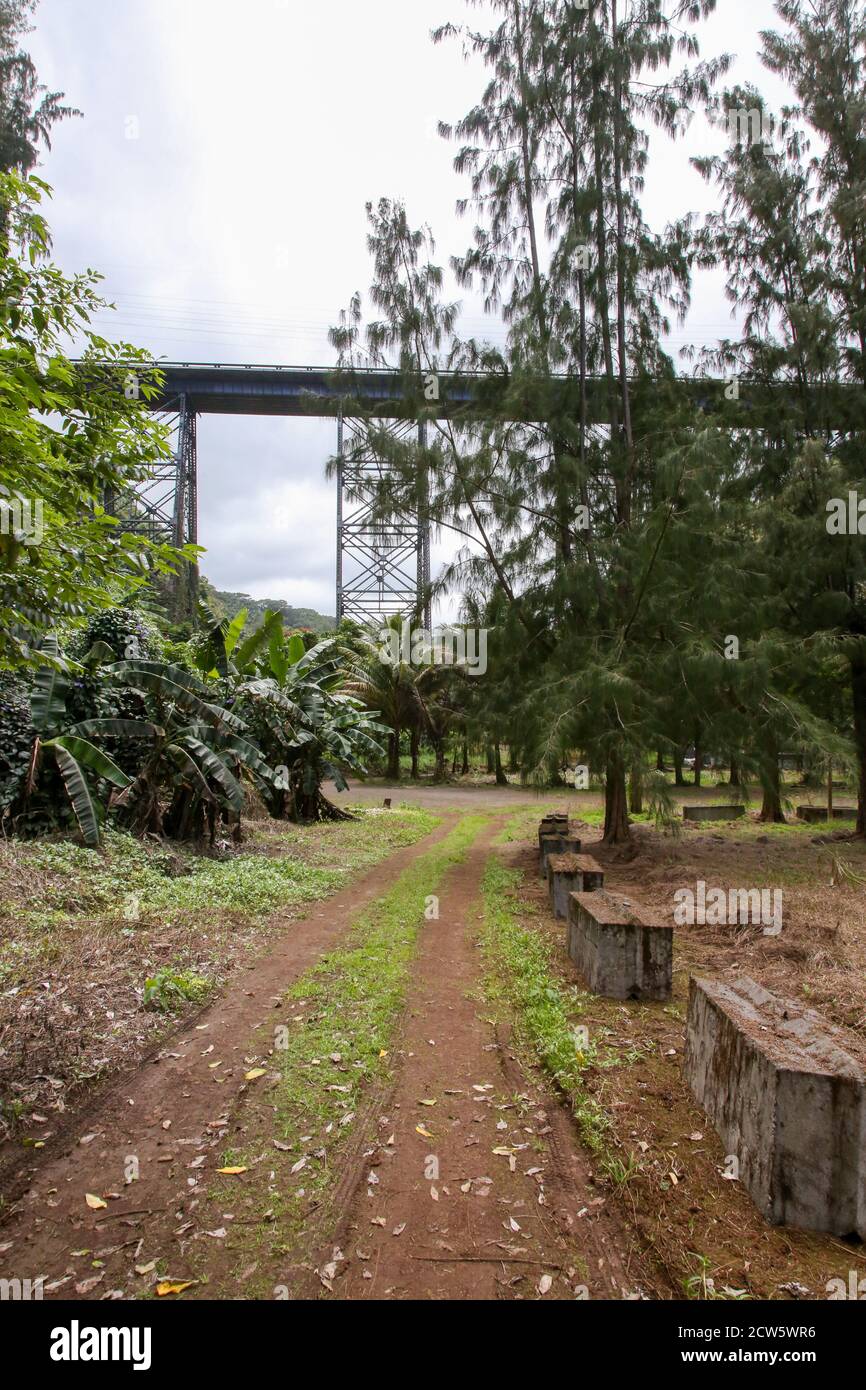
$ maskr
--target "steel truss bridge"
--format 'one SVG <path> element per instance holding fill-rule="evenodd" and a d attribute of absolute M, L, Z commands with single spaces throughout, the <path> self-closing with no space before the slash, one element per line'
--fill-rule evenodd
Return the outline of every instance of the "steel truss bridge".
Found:
<path fill-rule="evenodd" d="M 168 417 L 174 438 L 172 455 L 139 490 L 139 526 L 150 535 L 179 545 L 198 542 L 196 421 L 199 414 L 330 417 L 336 420 L 337 495 L 336 615 L 370 623 L 392 614 L 418 613 L 430 628 L 424 597 L 430 577 L 429 530 L 424 514 L 424 479 L 419 480 L 419 503 L 414 511 L 384 524 L 375 514 L 375 489 L 388 474 L 388 464 L 370 448 L 364 424 L 371 420 L 403 440 L 415 436 L 423 448 L 430 419 L 555 419 L 557 415 L 579 416 L 579 381 L 565 375 L 527 383 L 524 407 L 518 383 L 503 375 L 442 373 L 410 385 L 398 370 L 358 369 L 347 373 L 320 367 L 158 362 L 164 386 L 148 403 L 150 409 Z M 729 428 L 778 430 L 781 418 L 802 422 L 807 407 L 840 430 L 866 430 L 866 394 L 862 387 L 838 384 L 809 388 L 806 398 L 792 385 L 766 387 L 742 379 L 735 387 L 720 378 L 669 378 L 631 381 L 633 421 L 638 438 L 643 428 L 658 430 L 661 416 L 687 424 L 697 410 L 711 423 Z M 587 422 L 594 425 L 610 422 L 608 387 L 603 377 L 586 381 Z M 192 614 L 198 577 L 192 566 L 178 580 L 174 606 L 179 617 Z"/>

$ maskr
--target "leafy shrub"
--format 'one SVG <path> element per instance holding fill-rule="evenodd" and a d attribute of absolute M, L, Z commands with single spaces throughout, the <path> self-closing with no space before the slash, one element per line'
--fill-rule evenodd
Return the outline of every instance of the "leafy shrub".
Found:
<path fill-rule="evenodd" d="M 0 812 L 10 805 L 28 769 L 34 733 L 27 689 L 24 681 L 8 672 L 0 672 L 0 784 Z"/>
<path fill-rule="evenodd" d="M 186 972 L 163 969 L 146 979 L 143 1000 L 144 1006 L 165 1012 L 173 1011 L 185 1002 L 203 1002 L 207 997 L 211 989 L 211 983 L 203 977 Z"/>

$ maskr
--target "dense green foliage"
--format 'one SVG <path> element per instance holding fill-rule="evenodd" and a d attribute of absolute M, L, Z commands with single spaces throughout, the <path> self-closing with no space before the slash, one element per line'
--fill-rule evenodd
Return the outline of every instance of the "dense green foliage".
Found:
<path fill-rule="evenodd" d="M 274 816 L 307 820 L 342 815 L 321 793 L 325 779 L 346 790 L 346 772 L 364 773 L 367 759 L 381 755 L 376 721 L 345 688 L 355 671 L 334 638 L 307 649 L 298 634 L 286 635 L 275 613 L 242 642 L 243 612 L 231 624 L 206 613 L 201 635 L 173 651 L 187 663 L 162 658 L 160 636 L 136 610 L 123 608 L 98 614 L 74 640 L 77 660 L 62 651 L 55 636 L 43 639 L 44 662 L 30 682 L 8 683 L 1 696 L 10 721 L 0 764 L 0 812 L 17 833 L 34 833 L 75 822 L 89 845 L 97 845 L 106 816 L 137 833 L 165 834 L 180 839 L 214 839 L 220 820 L 237 829 L 248 794 L 254 789 Z"/>
<path fill-rule="evenodd" d="M 471 245 L 453 268 L 510 326 L 505 350 L 460 340 L 429 230 L 413 228 L 401 203 L 385 199 L 368 208 L 373 279 L 368 317 L 358 294 L 331 335 L 343 366 L 386 363 L 401 370 L 406 395 L 417 402 L 420 382 L 447 368 L 484 368 L 500 377 L 499 409 L 483 421 L 426 407 L 428 445 L 396 442 L 373 417 L 365 423 L 364 447 L 387 458 L 395 470 L 376 492 L 383 518 L 417 506 L 419 476 L 425 479 L 426 514 L 432 526 L 462 538 L 462 548 L 432 588 L 462 594 L 466 620 L 490 628 L 490 674 L 463 692 L 471 725 L 506 743 L 523 774 L 544 779 L 564 764 L 579 762 L 606 780 L 606 838 L 628 837 L 627 776 L 634 810 L 656 766 L 694 746 L 697 770 L 710 753 L 763 783 L 765 817 L 781 816 L 777 759 L 784 750 L 815 766 L 860 761 L 860 831 L 866 829 L 866 636 L 862 539 L 829 532 L 827 504 L 864 484 L 862 415 L 845 415 L 827 384 L 866 384 L 866 83 L 866 21 L 856 0 L 777 0 L 783 33 L 763 35 L 763 62 L 789 82 L 797 102 L 775 117 L 756 91 L 717 91 L 729 60 L 700 61 L 695 28 L 716 0 L 594 0 L 586 9 L 561 0 L 494 0 L 495 25 L 487 32 L 445 26 L 436 39 L 456 37 L 488 66 L 489 83 L 466 117 L 441 132 L 460 143 L 454 166 L 470 184 L 462 209 L 476 213 Z M 693 266 L 725 268 L 744 331 L 701 364 L 717 375 L 718 423 L 673 389 L 676 367 L 662 345 L 670 320 L 686 313 Z M 720 191 L 720 211 L 702 222 L 690 215 L 656 232 L 642 215 L 651 128 L 676 141 L 699 110 L 730 132 L 726 154 L 693 162 Z M 761 432 L 749 428 L 749 392 L 768 385 L 790 388 L 789 405 Z M 762 136 L 730 123 L 730 111 L 756 108 Z M 555 392 L 554 373 L 566 371 L 575 387 Z M 590 379 L 606 421 L 592 418 Z"/>
<path fill-rule="evenodd" d="M 0 208 L 5 213 L 6 231 L 0 233 L 0 589 L 0 669 L 35 669 L 46 660 L 40 641 L 60 620 L 74 621 L 115 603 L 119 594 L 143 587 L 156 574 L 172 572 L 185 554 L 119 529 L 103 505 L 106 495 L 120 492 L 143 479 L 167 451 L 165 430 L 146 409 L 146 401 L 156 388 L 156 377 L 144 355 L 127 344 L 111 344 L 87 326 L 102 302 L 93 289 L 97 278 L 92 272 L 68 278 L 47 261 L 48 232 L 39 206 L 48 188 L 38 181 L 0 174 Z M 73 335 L 85 344 L 76 363 L 65 355 L 61 343 Z M 138 374 L 138 397 L 129 399 L 123 386 L 130 370 Z"/>

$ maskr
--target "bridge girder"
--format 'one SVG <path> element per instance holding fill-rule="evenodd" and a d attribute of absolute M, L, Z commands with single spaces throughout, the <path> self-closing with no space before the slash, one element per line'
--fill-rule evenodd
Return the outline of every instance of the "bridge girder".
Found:
<path fill-rule="evenodd" d="M 430 418 L 503 419 L 531 422 L 578 416 L 580 382 L 570 375 L 520 381 L 496 373 L 438 373 L 432 394 L 428 377 L 411 383 L 398 371 L 373 369 L 342 372 L 332 368 L 270 365 L 154 362 L 165 378 L 162 390 L 147 401 L 151 410 L 171 416 L 177 442 L 170 463 L 158 468 L 141 496 L 141 529 L 179 544 L 197 541 L 197 483 L 196 418 L 199 413 L 337 417 L 338 425 L 337 613 L 367 621 L 396 612 L 414 612 L 430 627 L 430 614 L 423 597 L 429 584 L 429 530 L 422 520 L 423 500 L 413 514 L 384 527 L 372 519 L 364 488 L 384 465 L 359 449 L 360 433 L 351 422 L 374 419 L 401 434 L 417 428 L 421 444 Z M 710 425 L 737 430 L 779 430 L 780 420 L 800 429 L 809 413 L 832 423 L 832 429 L 866 431 L 866 392 L 856 384 L 834 382 L 801 390 L 796 384 L 764 384 L 740 378 L 735 385 L 720 378 L 677 377 L 631 381 L 635 434 L 639 441 L 643 425 L 657 435 L 660 415 L 668 412 L 672 425 L 693 423 L 695 410 Z M 586 381 L 586 421 L 593 426 L 610 423 L 610 402 L 606 379 L 593 376 Z M 194 612 L 199 572 L 191 565 L 175 584 L 174 607 L 179 618 Z"/>

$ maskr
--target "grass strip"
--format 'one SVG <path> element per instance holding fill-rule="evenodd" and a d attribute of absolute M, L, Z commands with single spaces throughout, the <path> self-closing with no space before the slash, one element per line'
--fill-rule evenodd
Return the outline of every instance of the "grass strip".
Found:
<path fill-rule="evenodd" d="M 553 946 L 539 934 L 525 927 L 520 919 L 530 911 L 516 896 L 521 874 L 502 865 L 496 857 L 489 858 L 482 883 L 483 907 L 482 951 L 485 964 L 485 994 L 492 1005 L 507 1008 L 513 1020 L 517 1045 L 529 1051 L 541 1064 L 571 1104 L 582 1139 L 598 1159 L 603 1170 L 615 1178 L 618 1161 L 612 1151 L 609 1119 L 584 1086 L 584 1072 L 594 1059 L 595 1048 L 576 1032 L 581 1009 L 577 988 L 559 983 L 552 968 Z"/>
<path fill-rule="evenodd" d="M 283 1237 L 298 1224 L 311 1201 L 318 1203 L 339 1176 L 338 1154 L 351 1135 L 356 1111 L 372 1086 L 386 1087 L 392 1075 L 391 1046 L 402 1013 L 418 932 L 425 920 L 425 909 L 451 867 L 464 859 L 475 838 L 488 822 L 487 815 L 470 815 L 462 818 L 443 840 L 410 864 L 385 895 L 361 910 L 345 943 L 325 956 L 286 993 L 287 1019 L 275 1028 L 272 1061 L 281 1074 L 276 1084 L 267 1090 L 268 1124 L 283 1150 L 288 1169 L 266 1196 L 267 1204 L 279 1214 Z M 244 1155 L 231 1151 L 224 1155 L 224 1166 L 244 1163 Z"/>

